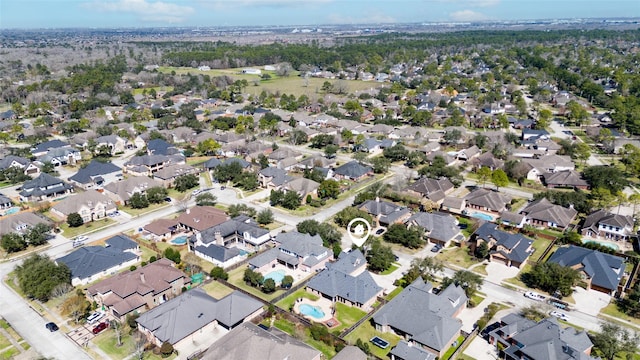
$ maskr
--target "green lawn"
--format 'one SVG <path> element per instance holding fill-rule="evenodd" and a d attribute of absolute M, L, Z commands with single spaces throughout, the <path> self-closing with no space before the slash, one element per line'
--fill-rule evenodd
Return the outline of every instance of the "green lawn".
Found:
<path fill-rule="evenodd" d="M 399 265 L 395 264 L 392 264 L 388 269 L 380 273 L 380 275 L 388 275 L 392 273 L 396 270 L 398 269 Z"/>
<path fill-rule="evenodd" d="M 473 295 L 470 300 L 474 303 L 476 307 L 477 306 L 486 298 L 482 296 L 478 295 L 477 293 Z"/>
<path fill-rule="evenodd" d="M 267 301 L 270 301 L 284 292 L 284 290 L 277 290 L 273 293 L 269 294 L 263 293 L 260 289 L 252 287 L 246 284 L 243 279 L 244 272 L 247 268 L 246 265 L 233 270 L 229 274 L 229 282 L 248 292 L 257 296 Z"/>
<path fill-rule="evenodd" d="M 217 299 L 220 299 L 229 294 L 233 292 L 233 289 L 232 289 L 217 281 L 212 281 L 202 286 L 202 289 L 209 295 Z"/>
<path fill-rule="evenodd" d="M 285 310 L 289 310 L 294 303 L 296 299 L 301 298 L 306 298 L 314 301 L 320 299 L 317 295 L 310 293 L 303 289 L 299 289 L 290 295 L 279 301 L 275 305 Z"/>
<path fill-rule="evenodd" d="M 482 265 L 474 267 L 471 271 L 472 271 L 478 274 L 485 275 L 485 276 L 489 274 L 487 273 L 486 269 L 487 265 L 485 264 Z"/>
<path fill-rule="evenodd" d="M 451 347 L 443 354 L 442 359 L 444 360 L 448 360 L 456 349 L 461 345 L 464 339 L 464 337 L 463 336 L 459 336 L 456 340 L 456 346 L 453 346 Z"/>
<path fill-rule="evenodd" d="M 361 339 L 364 342 L 369 344 L 369 347 L 372 353 L 382 359 L 386 359 L 389 352 L 402 338 L 392 333 L 384 333 L 376 331 L 370 321 L 365 321 L 352 332 L 345 337 L 345 340 L 352 344 L 356 343 L 357 339 Z M 389 342 L 389 346 L 385 349 L 382 349 L 370 342 L 372 337 L 377 336 Z"/>
<path fill-rule="evenodd" d="M 615 317 L 616 318 L 633 323 L 634 324 L 640 326 L 640 319 L 629 316 L 618 309 L 617 305 L 614 300 L 607 306 L 602 309 L 600 313 Z M 606 317 L 602 317 L 603 319 L 610 320 L 610 319 Z"/>
<path fill-rule="evenodd" d="M 151 204 L 148 207 L 139 209 L 135 209 L 127 205 L 128 206 L 121 206 L 120 210 L 134 217 L 154 211 L 164 207 L 170 206 L 171 205 L 165 202 L 161 202 L 163 203 Z"/>
<path fill-rule="evenodd" d="M 279 228 L 283 226 L 284 226 L 284 224 L 276 221 L 273 222 L 264 226 L 267 230 L 271 231 Z"/>
<path fill-rule="evenodd" d="M 199 175 L 204 179 L 205 185 L 208 187 L 212 187 L 213 185 L 213 181 L 212 183 L 211 177 L 209 172 L 204 172 Z"/>
<path fill-rule="evenodd" d="M 296 332 L 295 325 L 289 321 L 284 319 L 276 319 L 274 322 L 274 326 L 279 329 L 301 340 L 311 346 L 322 352 L 328 360 L 329 359 L 336 355 L 334 348 L 320 341 L 317 341 L 311 338 L 309 329 L 304 327 L 304 332 L 297 332 L 301 337 L 296 336 Z M 271 323 L 270 319 L 266 319 L 261 323 L 269 327 Z"/>
<path fill-rule="evenodd" d="M 336 315 L 337 319 L 340 323 L 340 325 L 334 329 L 330 329 L 332 331 L 336 330 L 340 332 L 348 328 L 353 325 L 362 318 L 366 315 L 366 312 L 355 307 L 353 307 L 340 303 L 336 303 Z"/>
<path fill-rule="evenodd" d="M 391 300 L 404 290 L 404 288 L 400 286 L 398 286 L 390 293 L 386 296 L 386 300 L 390 301 Z"/>
<path fill-rule="evenodd" d="M 529 263 L 528 263 L 524 265 L 520 271 L 516 276 L 512 278 L 506 279 L 503 281 L 505 282 L 519 286 L 524 288 L 528 287 L 522 282 L 520 278 L 521 274 L 531 271 L 532 267 Z"/>
<path fill-rule="evenodd" d="M 11 343 L 4 335 L 0 335 L 0 349 L 5 349 L 3 348 L 7 347 L 11 345 Z"/>
<path fill-rule="evenodd" d="M 551 240 L 541 238 L 537 238 L 533 240 L 532 246 L 535 250 L 534 254 L 530 257 L 530 261 L 533 262 L 537 262 L 540 258 L 544 252 L 547 247 L 551 244 Z"/>
<path fill-rule="evenodd" d="M 62 231 L 62 235 L 67 238 L 70 239 L 79 235 L 84 234 L 91 231 L 96 231 L 99 229 L 107 227 L 117 223 L 115 221 L 109 218 L 105 218 L 94 221 L 86 223 L 78 227 L 72 228 L 65 222 L 64 222 L 59 226 Z"/>
<path fill-rule="evenodd" d="M 19 354 L 19 350 L 13 347 L 12 347 L 1 353 L 0 354 L 0 359 L 12 359 L 17 355 Z"/>
<path fill-rule="evenodd" d="M 469 248 L 465 245 L 461 246 L 463 247 L 458 247 L 441 250 L 441 253 L 437 256 L 442 262 L 458 266 L 466 269 L 475 264 L 481 262 L 473 256 L 469 254 Z"/>
<path fill-rule="evenodd" d="M 134 348 L 133 337 L 126 332 L 122 332 L 122 345 L 117 347 L 117 340 L 115 331 L 109 329 L 104 331 L 92 340 L 100 349 L 110 356 L 111 359 L 124 359 L 130 356 L 135 350 Z"/>

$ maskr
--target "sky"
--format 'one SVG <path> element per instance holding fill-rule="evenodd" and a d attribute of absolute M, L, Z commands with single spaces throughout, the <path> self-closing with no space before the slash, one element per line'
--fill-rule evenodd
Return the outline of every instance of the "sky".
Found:
<path fill-rule="evenodd" d="M 19 28 L 76 28 L 80 27 L 115 28 L 119 27 L 198 26 L 300 25 L 394 23 L 456 22 L 566 18 L 640 17 L 640 1 L 636 0 L 0 0 L 0 29 Z"/>

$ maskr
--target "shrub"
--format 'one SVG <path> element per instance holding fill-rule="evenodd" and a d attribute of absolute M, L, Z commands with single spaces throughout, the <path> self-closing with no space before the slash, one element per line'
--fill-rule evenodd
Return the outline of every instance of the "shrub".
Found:
<path fill-rule="evenodd" d="M 221 267 L 217 266 L 213 268 L 210 273 L 210 276 L 214 279 L 228 280 L 229 276 L 228 273 Z"/>
<path fill-rule="evenodd" d="M 169 357 L 174 351 L 172 344 L 166 341 L 161 345 L 160 350 L 161 355 L 162 353 L 162 357 Z"/>
<path fill-rule="evenodd" d="M 71 227 L 77 227 L 82 226 L 84 222 L 83 219 L 80 214 L 79 214 L 75 212 L 74 213 L 70 213 L 67 217 L 67 224 Z"/>

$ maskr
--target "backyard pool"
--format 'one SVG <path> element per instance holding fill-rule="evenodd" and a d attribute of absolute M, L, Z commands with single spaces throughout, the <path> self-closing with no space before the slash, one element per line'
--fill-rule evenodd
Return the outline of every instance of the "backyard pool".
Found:
<path fill-rule="evenodd" d="M 278 270 L 272 271 L 265 275 L 264 278 L 265 280 L 269 278 L 274 280 L 276 284 L 281 284 L 283 279 L 286 274 L 287 273 L 283 270 L 282 269 Z"/>
<path fill-rule="evenodd" d="M 19 208 L 17 207 L 13 207 L 5 211 L 4 215 L 11 215 L 16 213 L 19 212 Z"/>
<path fill-rule="evenodd" d="M 606 247 L 610 248 L 616 251 L 620 250 L 619 249 L 619 247 L 615 244 L 607 242 L 604 242 L 592 240 L 584 241 L 583 239 L 583 243 L 591 243 Z"/>
<path fill-rule="evenodd" d="M 185 235 L 177 237 L 169 242 L 172 244 L 175 245 L 182 245 L 186 244 L 187 240 L 187 236 L 183 236 Z"/>
<path fill-rule="evenodd" d="M 307 304 L 300 304 L 299 309 L 300 313 L 306 316 L 309 316 L 318 319 L 324 318 L 325 314 L 318 306 L 314 306 Z"/>
<path fill-rule="evenodd" d="M 490 215 L 484 213 L 478 212 L 473 212 L 469 213 L 469 216 L 479 219 L 487 221 L 493 221 L 493 217 Z"/>
<path fill-rule="evenodd" d="M 239 252 L 241 256 L 245 256 L 249 254 L 249 252 L 243 249 L 240 249 Z"/>

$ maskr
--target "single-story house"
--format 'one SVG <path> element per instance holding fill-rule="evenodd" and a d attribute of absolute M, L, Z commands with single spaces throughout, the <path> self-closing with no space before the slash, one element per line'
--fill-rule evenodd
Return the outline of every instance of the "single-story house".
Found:
<path fill-rule="evenodd" d="M 452 215 L 439 212 L 432 213 L 420 212 L 411 216 L 406 222 L 408 228 L 414 226 L 421 227 L 425 232 L 425 236 L 429 242 L 441 245 L 445 247 L 449 246 L 451 242 L 461 243 L 465 240 L 458 225 L 458 222 Z"/>
<path fill-rule="evenodd" d="M 93 159 L 86 167 L 82 168 L 74 175 L 68 178 L 75 185 L 85 190 L 88 190 L 94 188 L 100 188 L 109 183 L 120 180 L 122 177 L 122 169 L 110 162 L 101 162 Z"/>
<path fill-rule="evenodd" d="M 395 223 L 404 223 L 411 215 L 410 209 L 403 206 L 400 206 L 390 202 L 382 201 L 378 198 L 374 200 L 368 200 L 358 206 L 359 209 L 365 211 L 374 218 L 375 222 L 372 226 L 388 226 Z"/>
<path fill-rule="evenodd" d="M 454 186 L 449 179 L 445 178 L 439 179 L 421 178 L 407 187 L 406 191 L 411 194 L 425 198 L 437 204 L 441 204 L 446 196 L 454 190 Z"/>
<path fill-rule="evenodd" d="M 356 161 L 351 161 L 334 169 L 336 179 L 345 179 L 355 181 L 359 181 L 365 177 L 373 175 L 373 170 L 370 166 L 363 165 Z"/>
<path fill-rule="evenodd" d="M 469 209 L 473 209 L 494 214 L 498 214 L 505 210 L 506 210 L 506 205 L 512 200 L 506 195 L 498 192 L 483 188 L 477 188 L 465 196 L 466 208 Z"/>
<path fill-rule="evenodd" d="M 497 224 L 486 222 L 480 226 L 472 236 L 472 241 L 473 249 L 477 248 L 482 242 L 486 243 L 490 251 L 489 256 L 490 261 L 520 268 L 525 264 L 529 257 L 535 251 L 532 246 L 533 240 L 527 238 L 520 234 L 514 234 L 497 229 Z"/>
<path fill-rule="evenodd" d="M 572 208 L 567 208 L 551 203 L 547 198 L 541 198 L 530 203 L 519 213 L 525 215 L 526 223 L 537 227 L 556 228 L 561 230 L 565 230 L 577 216 L 578 212 Z"/>
<path fill-rule="evenodd" d="M 164 240 L 168 240 L 177 230 L 179 225 L 178 221 L 174 219 L 157 219 L 143 227 L 143 237 L 148 240 L 151 240 L 156 242 Z"/>

